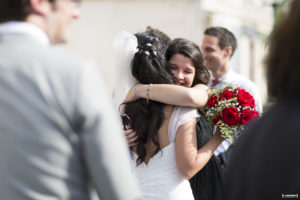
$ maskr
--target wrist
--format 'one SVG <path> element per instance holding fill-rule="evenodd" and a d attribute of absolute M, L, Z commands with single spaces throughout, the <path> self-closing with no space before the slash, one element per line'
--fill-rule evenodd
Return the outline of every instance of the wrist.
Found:
<path fill-rule="evenodd" d="M 147 105 L 149 102 L 149 97 L 152 84 L 151 83 L 147 85 L 146 91 L 146 95 Z"/>
<path fill-rule="evenodd" d="M 136 84 L 134 88 L 134 97 L 135 99 L 139 99 L 140 97 L 139 92 L 138 94 L 138 89 L 143 85 L 141 84 Z"/>
<path fill-rule="evenodd" d="M 217 131 L 215 135 L 216 136 L 218 141 L 221 143 L 227 138 L 225 138 L 223 137 L 220 131 Z"/>

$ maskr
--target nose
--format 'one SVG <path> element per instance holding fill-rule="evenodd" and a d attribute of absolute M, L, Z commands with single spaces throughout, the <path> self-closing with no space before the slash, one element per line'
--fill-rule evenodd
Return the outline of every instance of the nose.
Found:
<path fill-rule="evenodd" d="M 78 19 L 80 16 L 80 11 L 79 4 L 78 6 L 77 4 L 73 6 L 72 9 L 72 18 L 74 19 Z"/>
<path fill-rule="evenodd" d="M 177 71 L 175 74 L 175 78 L 178 80 L 180 80 L 184 79 L 184 77 L 182 71 Z"/>
<path fill-rule="evenodd" d="M 205 58 L 207 56 L 207 52 L 204 50 L 202 50 L 203 57 Z"/>
<path fill-rule="evenodd" d="M 207 53 L 203 51 L 203 55 L 204 61 L 207 61 L 209 57 L 209 53 Z"/>

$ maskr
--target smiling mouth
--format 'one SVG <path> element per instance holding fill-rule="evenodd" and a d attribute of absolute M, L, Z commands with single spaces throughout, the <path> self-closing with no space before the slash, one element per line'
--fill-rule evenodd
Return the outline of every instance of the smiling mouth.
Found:
<path fill-rule="evenodd" d="M 176 85 L 180 85 L 183 86 L 186 85 L 182 82 L 176 82 Z"/>

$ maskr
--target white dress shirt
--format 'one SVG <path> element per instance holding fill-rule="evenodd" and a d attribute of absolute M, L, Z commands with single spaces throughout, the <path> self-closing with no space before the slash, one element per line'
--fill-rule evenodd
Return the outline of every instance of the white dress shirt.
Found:
<path fill-rule="evenodd" d="M 39 41 L 44 45 L 49 45 L 49 39 L 45 32 L 40 28 L 31 23 L 14 21 L 9 21 L 11 22 L 8 22 L 0 24 L 0 34 L 24 34 L 33 36 L 35 38 Z"/>

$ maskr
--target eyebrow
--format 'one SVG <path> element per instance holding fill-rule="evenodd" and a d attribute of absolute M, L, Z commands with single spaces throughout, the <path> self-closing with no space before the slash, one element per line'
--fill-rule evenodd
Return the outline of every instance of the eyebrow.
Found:
<path fill-rule="evenodd" d="M 207 46 L 203 49 L 214 49 L 214 48 L 210 46 Z"/>
<path fill-rule="evenodd" d="M 187 70 L 196 70 L 195 66 L 191 66 L 189 65 L 185 67 Z M 168 63 L 172 66 L 178 67 L 179 66 L 170 62 Z"/>
<path fill-rule="evenodd" d="M 193 66 L 186 66 L 186 70 L 192 70 L 192 71 L 196 68 Z"/>

